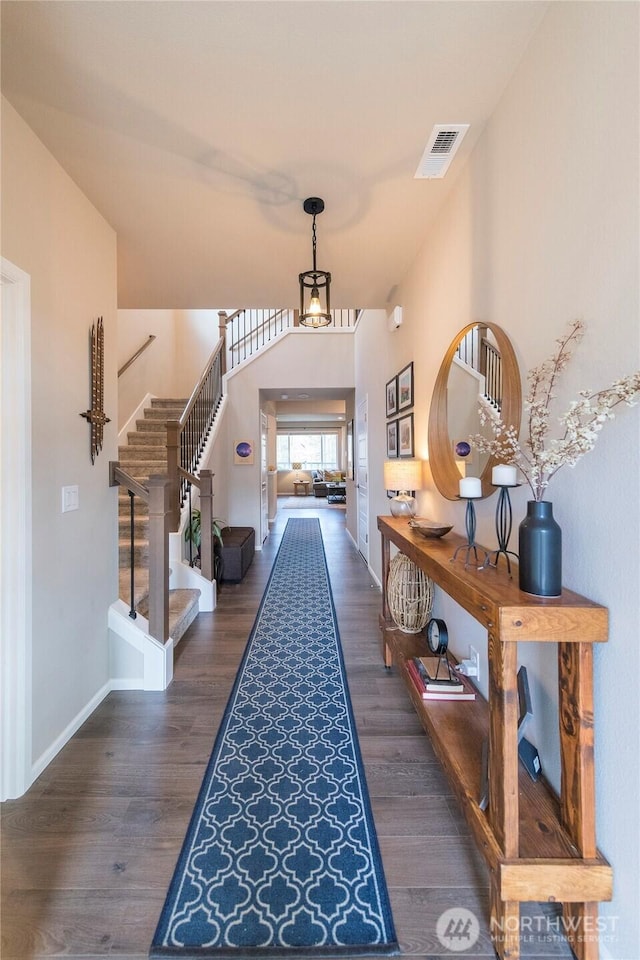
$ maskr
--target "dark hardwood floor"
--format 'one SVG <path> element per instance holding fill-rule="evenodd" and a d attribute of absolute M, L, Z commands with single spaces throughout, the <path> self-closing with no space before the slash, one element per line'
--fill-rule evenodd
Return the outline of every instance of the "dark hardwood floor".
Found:
<path fill-rule="evenodd" d="M 23 797 L 2 807 L 2 960 L 60 956 L 72 958 L 113 957 L 141 960 L 146 957 L 212 744 L 288 517 L 319 516 L 322 528 L 352 700 L 398 936 L 403 953 L 419 959 L 455 956 L 440 943 L 436 931 L 437 920 L 447 908 L 463 907 L 474 912 L 481 927 L 476 945 L 460 955 L 475 958 L 495 956 L 488 934 L 487 877 L 447 783 L 397 674 L 382 667 L 379 649 L 380 594 L 346 531 L 343 509 L 279 509 L 276 526 L 241 584 L 223 586 L 215 613 L 201 614 L 177 646 L 174 682 L 162 693 L 112 692 Z M 523 944 L 523 956 L 543 958 L 571 956 L 565 944 L 556 941 L 538 948 Z"/>

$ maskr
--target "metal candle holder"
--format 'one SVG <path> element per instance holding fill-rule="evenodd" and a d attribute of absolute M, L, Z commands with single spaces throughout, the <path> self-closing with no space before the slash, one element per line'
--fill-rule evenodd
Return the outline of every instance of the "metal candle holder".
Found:
<path fill-rule="evenodd" d="M 484 566 L 492 566 L 497 568 L 500 556 L 504 556 L 507 566 L 507 570 L 510 577 L 512 576 L 510 556 L 518 560 L 518 554 L 508 549 L 512 528 L 512 510 L 509 492 L 509 485 L 499 485 L 500 490 L 496 507 L 496 515 L 495 520 L 498 549 L 489 553 Z"/>
<path fill-rule="evenodd" d="M 465 569 L 468 567 L 474 567 L 480 569 L 486 565 L 488 560 L 488 555 L 486 551 L 475 543 L 476 517 L 474 503 L 474 498 L 465 498 L 467 502 L 465 514 L 465 527 L 467 538 L 467 543 L 459 546 L 455 551 L 451 559 L 451 563 L 457 559 L 458 554 L 461 550 L 465 552 Z M 480 562 L 478 552 L 484 555 L 484 559 Z M 475 562 L 471 561 L 472 553 L 474 558 Z"/>

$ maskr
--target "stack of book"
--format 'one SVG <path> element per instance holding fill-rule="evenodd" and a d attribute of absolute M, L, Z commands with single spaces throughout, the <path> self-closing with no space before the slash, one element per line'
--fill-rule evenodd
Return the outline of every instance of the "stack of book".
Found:
<path fill-rule="evenodd" d="M 405 661 L 406 668 L 416 689 L 423 700 L 475 700 L 476 696 L 475 689 L 467 677 L 457 672 L 447 662 L 434 657 L 414 657 Z"/>

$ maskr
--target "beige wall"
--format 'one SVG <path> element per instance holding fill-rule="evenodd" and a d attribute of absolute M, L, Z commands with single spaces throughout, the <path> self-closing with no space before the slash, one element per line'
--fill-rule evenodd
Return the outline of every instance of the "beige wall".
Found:
<path fill-rule="evenodd" d="M 108 487 L 108 461 L 116 458 L 117 399 L 116 378 L 116 238 L 112 230 L 12 108 L 4 99 L 2 103 L 2 255 L 31 276 L 32 409 L 33 651 L 33 764 L 37 764 L 94 698 L 101 696 L 108 678 L 107 609 L 117 595 L 117 535 L 116 490 Z M 92 467 L 89 451 L 89 425 L 78 414 L 90 407 L 88 344 L 89 328 L 100 315 L 105 319 L 105 411 L 112 421 L 106 426 L 103 450 Z M 61 487 L 78 484 L 80 510 L 61 514 Z"/>
<path fill-rule="evenodd" d="M 236 369 L 227 377 L 228 404 L 226 422 L 228 449 L 225 483 L 228 493 L 229 519 L 232 524 L 253 526 L 256 530 L 256 543 L 259 539 L 257 532 L 260 528 L 260 463 L 259 451 L 260 429 L 260 390 L 278 388 L 290 393 L 312 387 L 333 387 L 341 389 L 354 386 L 354 338 L 352 333 L 326 332 L 316 335 L 312 332 L 299 330 L 290 332 L 247 364 Z M 257 447 L 253 466 L 233 464 L 233 443 L 243 439 L 252 440 Z"/>
<path fill-rule="evenodd" d="M 219 338 L 217 310 L 118 310 L 118 367 L 122 366 L 147 340 L 150 334 L 157 338 L 122 375 L 118 380 L 119 400 L 119 430 L 123 427 L 146 394 L 160 397 L 189 398 Z"/>
<path fill-rule="evenodd" d="M 365 337 L 365 316 L 358 339 L 357 392 L 369 394 L 374 449 L 382 444 L 384 383 L 410 359 L 415 365 L 417 451 L 426 455 L 429 400 L 442 355 L 459 328 L 472 320 L 499 323 L 511 336 L 523 373 L 551 354 L 568 321 L 580 316 L 586 323 L 586 336 L 564 378 L 556 410 L 561 414 L 580 389 L 603 387 L 640 366 L 639 284 L 640 236 L 638 50 L 639 8 L 635 3 L 553 3 L 468 163 L 460 174 L 428 240 L 397 292 L 405 323 L 394 333 L 377 324 L 377 344 Z M 599 843 L 615 870 L 615 900 L 600 909 L 613 939 L 603 939 L 601 955 L 623 960 L 636 956 L 640 937 L 637 908 L 640 901 L 637 833 L 640 717 L 635 684 L 625 679 L 637 661 L 640 516 L 638 499 L 640 410 L 625 408 L 603 431 L 595 448 L 573 469 L 565 467 L 553 480 L 548 492 L 563 533 L 564 583 L 611 608 L 610 642 L 595 649 L 596 740 Z M 558 766 L 555 656 L 546 645 L 521 645 L 520 660 L 528 665 L 536 719 L 531 733 L 541 751 L 543 768 L 557 784 Z M 487 637 L 467 615 L 438 592 L 435 609 L 447 619 L 453 649 L 466 657 L 470 640 L 482 650 Z M 433 489 L 419 495 L 420 514 L 454 522 L 458 532 L 464 532 L 463 505 L 445 500 Z M 478 504 L 478 542 L 494 544 L 495 497 Z M 527 487 L 513 493 L 516 526 L 526 510 Z M 389 512 L 381 494 L 371 512 Z"/>

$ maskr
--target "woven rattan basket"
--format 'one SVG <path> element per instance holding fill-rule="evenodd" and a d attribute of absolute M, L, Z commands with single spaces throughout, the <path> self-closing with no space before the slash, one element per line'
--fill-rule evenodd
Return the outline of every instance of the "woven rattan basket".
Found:
<path fill-rule="evenodd" d="M 412 634 L 420 632 L 430 618 L 433 600 L 433 583 L 405 554 L 399 553 L 391 560 L 387 585 L 387 596 L 390 613 L 397 626 L 404 632 Z"/>

